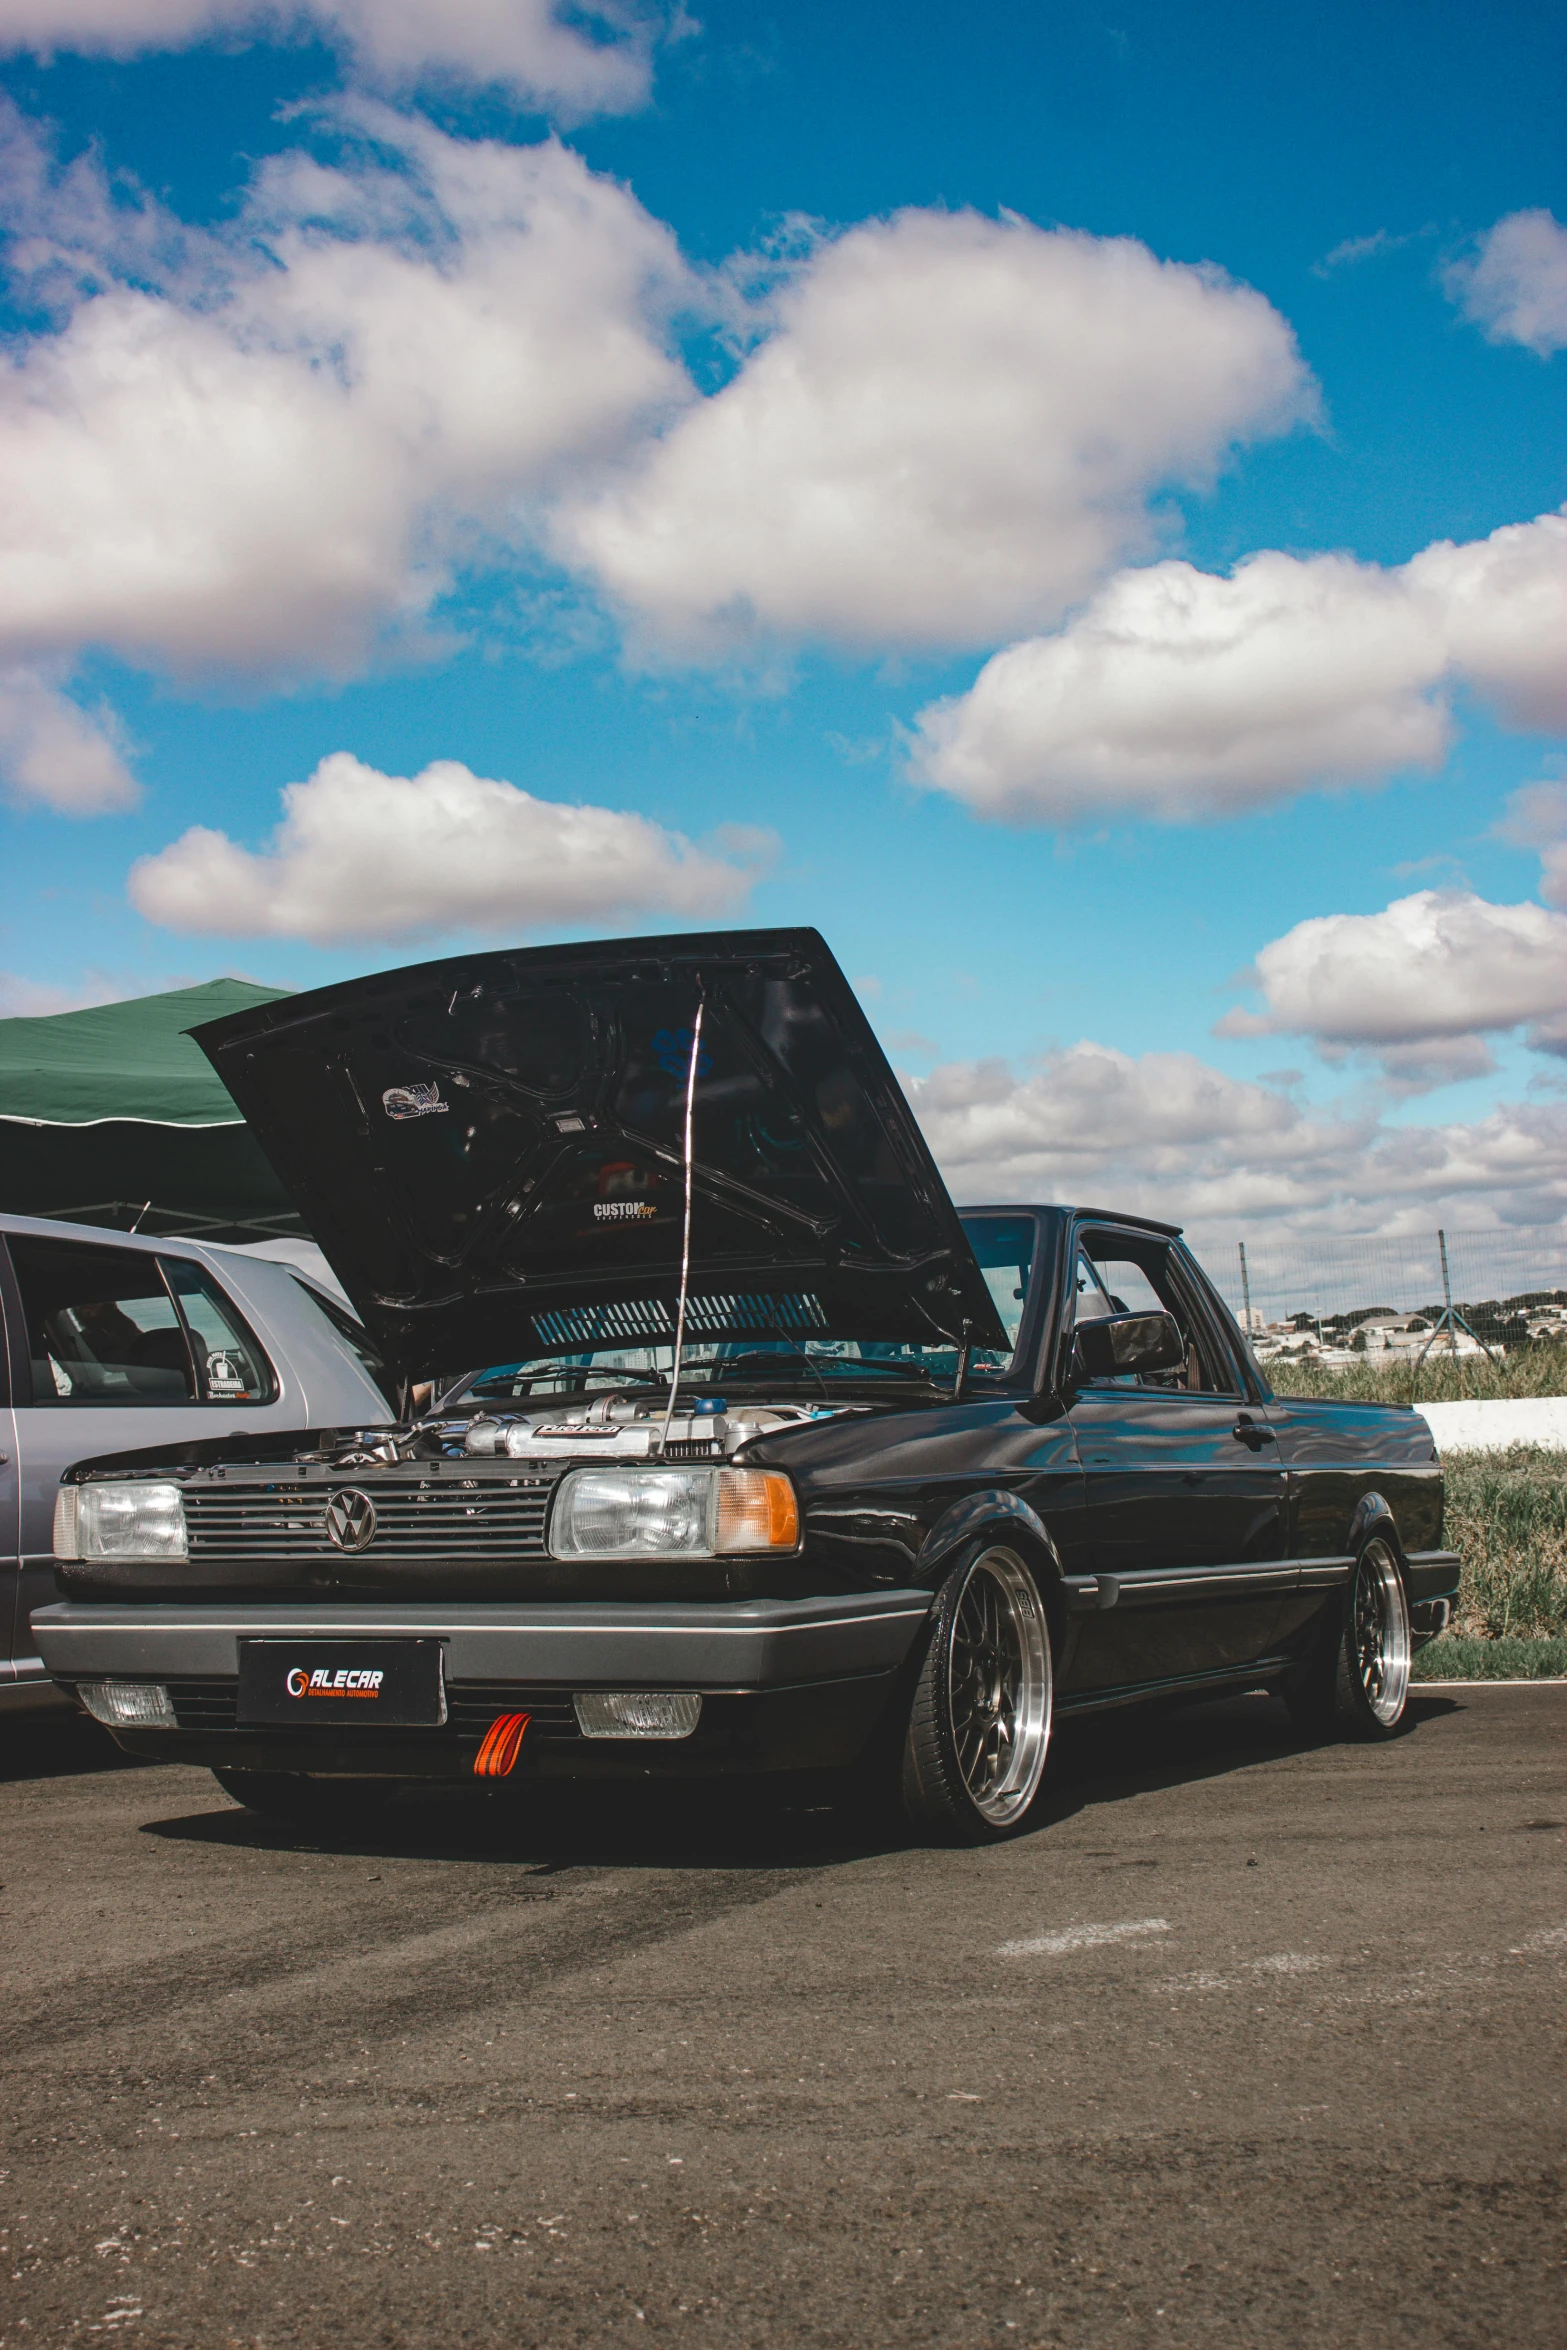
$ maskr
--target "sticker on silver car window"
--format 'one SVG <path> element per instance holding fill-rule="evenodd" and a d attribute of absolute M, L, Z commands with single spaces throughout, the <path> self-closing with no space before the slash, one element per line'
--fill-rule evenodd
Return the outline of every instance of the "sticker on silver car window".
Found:
<path fill-rule="evenodd" d="M 434 1114 L 445 1114 L 451 1106 L 441 1098 L 439 1086 L 436 1082 L 416 1082 L 405 1086 L 393 1086 L 384 1090 L 381 1098 L 386 1115 L 395 1120 L 406 1120 Z"/>

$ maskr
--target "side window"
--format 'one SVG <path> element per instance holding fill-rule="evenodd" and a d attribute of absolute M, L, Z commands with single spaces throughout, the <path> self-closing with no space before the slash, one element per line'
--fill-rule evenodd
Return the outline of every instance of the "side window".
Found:
<path fill-rule="evenodd" d="M 345 1343 L 386 1399 L 390 1396 L 393 1384 L 384 1359 L 364 1327 L 353 1314 L 310 1282 L 295 1274 L 294 1278 L 301 1293 L 329 1324 L 338 1337 Z"/>
<path fill-rule="evenodd" d="M 37 1406 L 187 1404 L 196 1399 L 195 1373 L 183 1323 L 153 1254 L 14 1235 L 9 1246 L 21 1295 L 31 1386 L 30 1401 Z"/>
<path fill-rule="evenodd" d="M 1185 1369 L 1115 1381 L 1115 1385 L 1147 1385 L 1196 1393 L 1236 1394 L 1239 1390 L 1234 1366 L 1217 1346 L 1181 1278 L 1168 1243 L 1120 1233 L 1086 1231 L 1081 1237 L 1075 1279 L 1077 1322 L 1114 1313 L 1170 1313 L 1187 1339 Z"/>
<path fill-rule="evenodd" d="M 1115 1313 L 1144 1313 L 1170 1310 L 1142 1267 L 1130 1259 L 1105 1258 L 1097 1260 L 1080 1251 L 1078 1262 L 1078 1321 Z"/>
<path fill-rule="evenodd" d="M 278 1391 L 271 1365 L 234 1305 L 212 1275 L 197 1262 L 173 1257 L 159 1259 L 192 1341 L 199 1395 L 202 1401 L 234 1405 L 273 1402 Z"/>
<path fill-rule="evenodd" d="M 1037 1226 L 1031 1217 L 965 1217 L 964 1228 L 1012 1349 L 1016 1347 L 1031 1280 Z M 986 1363 L 1003 1364 L 1005 1359 L 988 1354 L 980 1358 Z"/>
<path fill-rule="evenodd" d="M 271 1401 L 277 1382 L 258 1345 L 230 1302 L 202 1268 L 183 1260 L 93 1244 L 13 1235 L 8 1243 L 21 1296 L 30 1387 L 19 1400 L 38 1406 L 239 1404 Z"/>

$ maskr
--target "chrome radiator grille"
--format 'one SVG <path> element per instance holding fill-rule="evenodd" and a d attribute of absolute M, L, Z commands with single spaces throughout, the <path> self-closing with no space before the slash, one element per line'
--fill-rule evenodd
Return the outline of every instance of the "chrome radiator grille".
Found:
<path fill-rule="evenodd" d="M 183 1498 L 192 1560 L 317 1559 L 342 1565 L 348 1557 L 445 1560 L 511 1559 L 545 1556 L 545 1525 L 553 1476 L 475 1480 L 413 1479 L 394 1483 L 345 1475 L 342 1480 L 284 1487 L 227 1483 L 221 1487 L 186 1487 Z M 347 1492 L 367 1497 L 375 1510 L 375 1530 L 369 1542 L 353 1552 L 329 1542 L 325 1516 L 334 1496 Z"/>

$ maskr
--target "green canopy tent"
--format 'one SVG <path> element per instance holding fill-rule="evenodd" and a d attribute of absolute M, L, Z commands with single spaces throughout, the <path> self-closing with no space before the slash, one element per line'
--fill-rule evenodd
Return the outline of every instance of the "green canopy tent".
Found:
<path fill-rule="evenodd" d="M 207 1059 L 184 1031 L 287 993 L 229 978 L 66 1014 L 0 1019 L 0 1207 L 7 1211 L 230 1241 L 252 1241 L 304 1234 L 303 1222 Z"/>

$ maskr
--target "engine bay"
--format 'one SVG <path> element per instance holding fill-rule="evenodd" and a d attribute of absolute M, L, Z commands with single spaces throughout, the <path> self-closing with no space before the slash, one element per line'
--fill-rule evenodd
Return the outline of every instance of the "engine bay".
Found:
<path fill-rule="evenodd" d="M 462 1446 L 467 1456 L 499 1456 L 536 1461 L 558 1460 L 579 1453 L 595 1458 L 688 1461 L 731 1459 L 750 1440 L 783 1427 L 838 1417 L 844 1408 L 744 1401 L 730 1406 L 722 1396 L 678 1400 L 674 1413 L 668 1415 L 668 1399 L 652 1395 L 605 1394 L 583 1409 L 580 1404 L 483 1414 L 467 1423 Z"/>
<path fill-rule="evenodd" d="M 338 1471 L 434 1461 L 522 1461 L 563 1466 L 572 1461 L 609 1460 L 683 1463 L 733 1460 L 755 1438 L 791 1427 L 866 1414 L 877 1407 L 861 1401 L 830 1404 L 745 1399 L 731 1403 L 721 1396 L 680 1394 L 670 1415 L 667 1393 L 611 1390 L 587 1402 L 580 1397 L 454 1415 L 448 1410 L 407 1427 L 345 1431 L 340 1442 L 292 1455 L 297 1465 Z"/>

